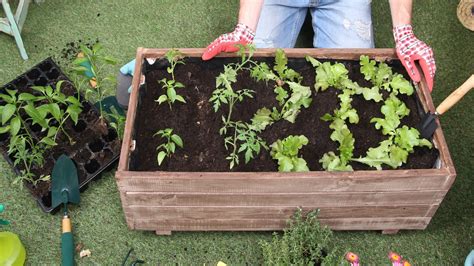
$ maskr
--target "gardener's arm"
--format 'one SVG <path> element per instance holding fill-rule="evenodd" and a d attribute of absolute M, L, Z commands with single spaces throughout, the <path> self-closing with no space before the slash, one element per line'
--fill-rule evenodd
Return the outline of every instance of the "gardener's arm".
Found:
<path fill-rule="evenodd" d="M 397 55 L 407 70 L 413 81 L 418 82 L 420 81 L 420 74 L 415 64 L 416 60 L 420 65 L 424 76 L 431 92 L 433 85 L 433 81 L 436 69 L 436 66 L 432 49 L 414 35 L 411 24 L 412 10 L 412 6 L 413 0 L 389 0 L 391 11 L 393 27 L 393 32 L 396 45 Z"/>
<path fill-rule="evenodd" d="M 202 57 L 203 60 L 208 60 L 222 52 L 234 52 L 238 50 L 235 44 L 240 44 L 244 45 L 252 43 L 254 38 L 261 10 L 263 4 L 263 0 L 240 0 L 240 6 L 238 23 L 233 32 L 224 34 L 215 39 L 206 49 Z"/>

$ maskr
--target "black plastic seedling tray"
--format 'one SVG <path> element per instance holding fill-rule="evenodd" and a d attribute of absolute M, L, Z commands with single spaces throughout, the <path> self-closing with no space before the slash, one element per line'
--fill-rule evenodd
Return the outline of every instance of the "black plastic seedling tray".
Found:
<path fill-rule="evenodd" d="M 121 141 L 119 139 L 115 130 L 109 125 L 104 118 L 105 127 L 100 127 L 96 125 L 100 124 L 104 125 L 100 120 L 100 114 L 97 108 L 92 104 L 85 100 L 81 94 L 83 109 L 76 126 L 71 122 L 65 126 L 67 131 L 76 142 L 73 146 L 66 140 L 63 141 L 59 140 L 57 145 L 44 154 L 45 162 L 44 167 L 35 171 L 43 171 L 43 174 L 51 174 L 52 168 L 55 162 L 61 154 L 65 154 L 73 160 L 78 170 L 78 182 L 82 193 L 93 179 L 99 178 L 102 172 L 109 170 L 118 159 L 120 154 Z M 5 89 L 14 89 L 20 92 L 33 92 L 30 86 L 44 86 L 49 85 L 54 86 L 59 80 L 64 80 L 62 92 L 67 95 L 78 95 L 74 85 L 51 58 L 48 58 L 0 88 L 0 93 L 5 93 Z M 46 212 L 53 212 L 56 210 L 51 207 L 51 189 L 50 182 L 40 182 L 36 187 L 27 182 L 25 185 L 37 201 L 42 210 Z M 16 173 L 20 172 L 19 168 L 14 166 L 12 158 L 7 153 L 8 149 L 9 139 L 8 133 L 0 134 L 0 151 Z M 33 136 L 37 138 L 41 133 L 39 129 L 34 126 L 30 126 Z M 4 103 L 0 101 L 0 106 Z"/>

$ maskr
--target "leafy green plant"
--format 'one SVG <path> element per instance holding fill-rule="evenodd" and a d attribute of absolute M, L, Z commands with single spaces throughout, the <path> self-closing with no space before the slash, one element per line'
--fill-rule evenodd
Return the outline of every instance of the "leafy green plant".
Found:
<path fill-rule="evenodd" d="M 337 250 L 332 240 L 333 236 L 332 231 L 325 226 L 322 226 L 317 218 L 318 212 L 317 210 L 310 212 L 303 218 L 303 211 L 299 208 L 289 222 L 289 227 L 283 231 L 283 235 L 279 235 L 274 233 L 271 241 L 260 241 L 259 243 L 263 253 L 263 265 L 337 265 L 341 264 L 341 259 L 336 256 Z"/>
<path fill-rule="evenodd" d="M 181 52 L 174 49 L 170 49 L 165 55 L 171 66 L 167 67 L 167 71 L 172 77 L 171 81 L 165 78 L 159 80 L 160 85 L 161 83 L 164 90 L 165 88 L 166 94 L 161 95 L 156 101 L 159 104 L 166 102 L 169 104 L 170 109 L 172 109 L 172 104 L 177 101 L 184 103 L 186 103 L 185 99 L 181 95 L 177 94 L 176 89 L 185 87 L 182 83 L 175 80 L 174 72 L 175 68 L 178 64 L 185 64 L 183 60 L 182 61 L 183 56 Z"/>
<path fill-rule="evenodd" d="M 277 169 L 281 172 L 296 172 L 309 171 L 306 161 L 302 158 L 298 158 L 298 152 L 303 146 L 308 144 L 308 140 L 305 136 L 301 135 L 299 136 L 289 136 L 282 140 L 278 140 L 271 145 L 271 154 L 272 158 L 278 161 L 279 168 Z"/>
<path fill-rule="evenodd" d="M 124 133 L 126 118 L 125 116 L 120 114 L 114 106 L 111 106 L 110 111 L 112 112 L 107 114 L 110 126 L 115 129 L 116 132 L 119 139 L 122 140 L 124 136 Z"/>
<path fill-rule="evenodd" d="M 172 154 L 175 153 L 176 147 L 177 146 L 181 148 L 185 147 L 184 146 L 183 142 L 180 136 L 176 134 L 173 134 L 173 129 L 169 128 L 165 128 L 167 129 L 160 130 L 155 133 L 154 136 L 158 135 L 159 136 L 165 139 L 165 142 L 157 147 L 156 150 L 159 151 L 157 155 L 157 161 L 160 166 L 161 164 L 166 157 L 170 158 Z"/>
<path fill-rule="evenodd" d="M 302 85 L 301 84 L 302 77 L 295 71 L 287 66 L 288 60 L 283 50 L 278 48 L 275 55 L 275 64 L 272 71 L 267 64 L 263 62 L 254 66 L 251 70 L 251 76 L 258 81 L 263 80 L 267 82 L 271 80 L 275 82 L 275 87 L 274 91 L 278 102 L 281 109 L 274 107 L 270 113 L 264 108 L 258 111 L 253 119 L 254 126 L 263 130 L 269 125 L 281 119 L 284 119 L 292 123 L 294 123 L 298 114 L 300 113 L 302 107 L 308 108 L 312 101 L 310 88 Z M 258 124 L 264 114 L 266 116 L 264 124 Z"/>
<path fill-rule="evenodd" d="M 0 109 L 2 116 L 0 133 L 8 133 L 10 138 L 8 154 L 14 158 L 14 165 L 22 167 L 20 176 L 15 179 L 14 183 L 18 183 L 23 180 L 33 183 L 33 185 L 42 180 L 47 180 L 49 176 L 43 176 L 36 179 L 32 171 L 33 166 L 42 167 L 44 163 L 44 159 L 43 155 L 47 150 L 56 145 L 57 136 L 60 131 L 68 138 L 71 144 L 74 142 L 64 129 L 64 123 L 70 119 L 77 123 L 79 115 L 82 111 L 82 106 L 78 99 L 72 96 L 66 96 L 61 91 L 63 81 L 59 81 L 54 88 L 50 86 L 39 87 L 39 85 L 31 88 L 39 94 L 37 96 L 30 93 L 19 93 L 15 90 L 6 90 L 7 94 L 0 94 L 0 98 L 6 103 Z M 31 131 L 31 126 L 37 125 L 41 128 L 41 132 L 46 132 L 35 137 Z"/>
<path fill-rule="evenodd" d="M 113 58 L 104 54 L 102 45 L 96 42 L 91 49 L 84 45 L 79 46 L 83 57 L 79 57 L 73 61 L 73 65 L 72 70 L 76 75 L 77 82 L 75 82 L 77 88 L 85 91 L 85 98 L 90 101 L 93 98 L 100 103 L 104 98 L 106 89 L 111 88 L 115 89 L 116 80 L 114 76 L 107 74 L 107 67 L 110 65 L 114 65 L 118 62 Z M 100 117 L 104 118 L 103 106 L 99 103 Z M 85 81 L 91 81 L 91 86 L 84 86 Z M 88 76 L 92 74 L 92 78 Z M 90 67 L 85 66 L 90 64 Z"/>
<path fill-rule="evenodd" d="M 48 102 L 33 109 L 31 105 L 27 105 L 26 111 L 35 121 L 36 117 L 47 117 L 49 114 L 58 124 L 58 126 L 47 126 L 48 131 L 48 135 L 53 135 L 54 131 L 54 136 L 53 140 L 55 141 L 60 130 L 68 138 L 70 143 L 73 145 L 74 141 L 64 129 L 64 123 L 70 118 L 77 125 L 79 115 L 82 111 L 82 105 L 78 99 L 78 98 L 71 96 L 67 96 L 61 92 L 61 88 L 64 81 L 62 80 L 58 81 L 54 89 L 50 86 L 33 86 L 32 89 L 42 94 L 42 96 L 36 96 L 26 93 L 20 95 L 25 99 L 32 100 L 36 102 L 40 101 L 44 101 Z M 67 106 L 64 111 L 61 106 Z M 45 119 L 48 124 L 50 119 Z"/>
<path fill-rule="evenodd" d="M 332 114 L 325 114 L 321 119 L 325 121 L 331 121 L 330 128 L 334 130 L 330 139 L 339 143 L 338 154 L 332 151 L 325 154 L 320 161 L 325 169 L 331 171 L 353 171 L 350 161 L 357 161 L 381 169 L 381 165 L 385 163 L 395 168 L 406 162 L 408 153 L 413 152 L 413 146 L 431 146 L 428 141 L 419 139 L 419 134 L 415 129 L 404 126 L 400 129 L 401 118 L 409 114 L 409 109 L 397 98 L 398 94 L 411 95 L 414 90 L 410 83 L 400 74 L 394 74 L 391 68 L 386 63 L 373 61 L 367 56 L 360 56 L 361 72 L 367 80 L 372 82 L 373 86 L 370 88 L 362 87 L 349 79 L 347 70 L 343 64 L 326 62 L 322 63 L 309 56 L 305 58 L 316 68 L 315 89 L 324 91 L 331 86 L 342 91 L 338 96 L 340 100 L 340 107 Z M 366 101 L 372 100 L 376 102 L 384 101 L 381 111 L 386 116 L 382 118 L 372 118 L 371 122 L 375 123 L 376 129 L 382 129 L 383 134 L 390 136 L 388 140 L 381 142 L 379 147 L 369 149 L 365 158 L 353 158 L 355 140 L 347 125 L 346 120 L 350 123 L 355 124 L 359 122 L 359 117 L 356 110 L 351 105 L 353 95 L 362 95 Z M 379 90 L 386 90 L 391 94 L 385 101 Z M 404 145 L 401 149 L 395 142 L 396 138 L 400 144 L 405 139 L 411 145 Z"/>
<path fill-rule="evenodd" d="M 244 153 L 245 163 L 247 163 L 257 155 L 260 153 L 261 148 L 268 149 L 268 147 L 264 141 L 257 135 L 257 131 L 253 130 L 252 127 L 245 123 L 239 121 L 235 122 L 231 122 L 230 127 L 234 129 L 234 135 L 226 137 L 224 141 L 224 145 L 228 151 L 231 146 L 231 153 L 226 159 L 230 161 L 230 168 L 232 169 L 235 165 L 239 164 L 239 153 Z"/>
<path fill-rule="evenodd" d="M 381 142 L 377 148 L 369 148 L 365 157 L 355 158 L 351 160 L 366 164 L 381 171 L 383 163 L 393 168 L 396 168 L 407 162 L 408 155 L 414 151 L 414 147 L 420 147 L 425 146 L 431 148 L 432 144 L 428 140 L 421 138 L 418 130 L 404 125 L 400 129 L 401 119 L 409 114 L 410 111 L 402 101 L 401 101 L 392 93 L 381 108 L 382 115 L 383 113 L 385 118 L 372 118 L 370 122 L 375 123 L 376 129 L 381 129 L 383 134 L 388 136 L 388 139 Z"/>
<path fill-rule="evenodd" d="M 219 129 L 219 134 L 225 136 L 224 141 L 225 148 L 230 151 L 230 155 L 225 158 L 230 161 L 230 167 L 231 169 L 240 162 L 239 157 L 239 153 L 244 153 L 245 163 L 247 163 L 260 153 L 262 147 L 268 149 L 267 145 L 258 135 L 259 129 L 250 124 L 240 121 L 232 121 L 232 114 L 236 103 L 243 102 L 245 98 L 253 98 L 254 91 L 249 89 L 234 90 L 232 84 L 236 82 L 238 71 L 245 70 L 250 70 L 249 64 L 255 65 L 256 64 L 251 58 L 255 48 L 252 46 L 241 46 L 240 44 L 238 54 L 241 58 L 240 62 L 228 64 L 224 66 L 224 71 L 216 79 L 216 88 L 213 92 L 209 100 L 213 105 L 215 113 L 224 105 L 228 105 L 227 114 L 222 115 L 223 126 Z"/>

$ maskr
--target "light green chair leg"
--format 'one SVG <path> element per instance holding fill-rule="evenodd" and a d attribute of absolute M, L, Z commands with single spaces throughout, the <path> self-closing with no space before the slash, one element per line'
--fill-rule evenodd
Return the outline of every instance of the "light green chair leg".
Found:
<path fill-rule="evenodd" d="M 20 33 L 24 22 L 26 18 L 26 14 L 30 0 L 20 0 L 20 2 L 17 10 L 16 15 L 19 20 L 17 21 L 11 10 L 8 0 L 1 0 L 2 5 L 6 16 L 6 21 L 0 23 L 0 29 L 8 34 L 12 35 L 15 39 L 17 45 L 20 52 L 21 57 L 25 60 L 29 59 L 28 58 Z M 20 26 L 18 22 L 22 23 Z"/>
<path fill-rule="evenodd" d="M 15 20 L 17 23 L 18 28 L 21 33 L 23 26 L 27 16 L 28 10 L 31 0 L 20 0 L 17 7 L 15 14 Z"/>

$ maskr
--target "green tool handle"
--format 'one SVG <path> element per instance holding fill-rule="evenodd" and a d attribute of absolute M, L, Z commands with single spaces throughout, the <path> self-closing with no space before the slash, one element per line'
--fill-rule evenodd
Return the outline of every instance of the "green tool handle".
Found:
<path fill-rule="evenodd" d="M 71 226 L 71 221 L 70 219 L 66 214 L 63 218 L 62 222 L 62 226 L 61 247 L 61 253 L 62 261 L 61 265 L 64 266 L 73 266 L 74 264 L 74 244 L 73 235 L 71 231 L 72 227 Z"/>

